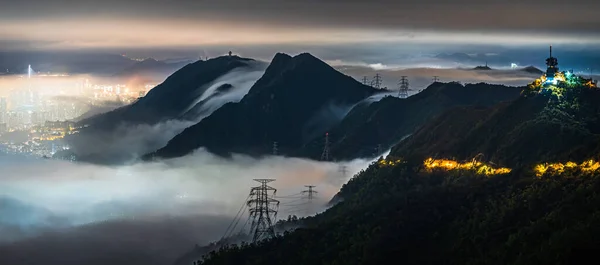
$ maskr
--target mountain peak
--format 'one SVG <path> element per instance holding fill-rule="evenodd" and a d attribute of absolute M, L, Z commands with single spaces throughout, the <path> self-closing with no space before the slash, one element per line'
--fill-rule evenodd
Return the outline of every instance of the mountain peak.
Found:
<path fill-rule="evenodd" d="M 292 58 L 293 57 L 285 53 L 276 53 L 272 61 L 284 60 L 288 60 Z"/>
<path fill-rule="evenodd" d="M 225 154 L 236 152 L 257 155 L 269 153 L 271 141 L 276 141 L 290 150 L 296 149 L 315 137 L 319 136 L 338 120 L 323 120 L 321 113 L 332 106 L 350 107 L 376 92 L 374 88 L 361 84 L 354 79 L 337 71 L 322 61 L 307 53 L 292 57 L 286 54 L 278 53 L 274 57 L 264 74 L 251 88 L 247 95 L 238 103 L 228 103 L 195 125 L 190 127 L 174 138 L 163 148 L 157 151 L 157 156 L 172 157 L 184 155 L 199 147 L 204 147 L 217 154 Z M 288 151 L 282 149 L 282 154 Z"/>

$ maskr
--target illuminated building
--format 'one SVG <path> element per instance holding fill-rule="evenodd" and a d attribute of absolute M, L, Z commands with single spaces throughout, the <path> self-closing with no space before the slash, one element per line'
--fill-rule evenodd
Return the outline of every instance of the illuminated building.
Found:
<path fill-rule="evenodd" d="M 552 46 L 550 46 L 550 57 L 546 59 L 547 68 L 546 73 L 529 85 L 527 90 L 524 91 L 525 95 L 535 93 L 551 95 L 560 100 L 568 89 L 579 87 L 586 87 L 592 89 L 597 88 L 597 83 L 590 79 L 586 79 L 576 75 L 571 71 L 560 72 L 558 66 L 558 59 L 552 56 Z"/>

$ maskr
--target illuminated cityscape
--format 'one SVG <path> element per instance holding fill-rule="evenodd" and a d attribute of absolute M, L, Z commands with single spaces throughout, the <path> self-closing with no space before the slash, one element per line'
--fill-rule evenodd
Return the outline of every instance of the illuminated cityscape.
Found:
<path fill-rule="evenodd" d="M 70 148 L 62 139 L 67 135 L 77 133 L 79 129 L 75 128 L 75 121 L 80 117 L 95 107 L 105 106 L 108 102 L 115 106 L 129 104 L 144 96 L 155 84 L 147 84 L 131 87 L 125 84 L 116 83 L 112 84 L 92 81 L 86 78 L 73 78 L 66 74 L 36 74 L 29 65 L 26 75 L 16 77 L 15 87 L 3 87 L 5 94 L 0 94 L 0 153 L 16 153 L 33 155 L 43 157 L 52 157 L 56 152 Z M 62 82 L 57 86 L 54 79 L 66 78 L 67 82 Z"/>

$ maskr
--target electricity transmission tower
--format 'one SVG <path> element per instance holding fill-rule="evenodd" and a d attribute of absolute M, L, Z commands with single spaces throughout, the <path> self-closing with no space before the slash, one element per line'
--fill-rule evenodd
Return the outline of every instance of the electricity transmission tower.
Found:
<path fill-rule="evenodd" d="M 329 161 L 330 153 L 330 148 L 329 135 L 330 134 L 326 133 L 325 138 L 325 142 L 323 151 L 321 157 L 321 161 Z"/>
<path fill-rule="evenodd" d="M 362 80 L 362 84 L 367 85 L 368 85 L 368 80 L 367 76 L 363 76 Z"/>
<path fill-rule="evenodd" d="M 313 189 L 317 186 L 309 185 L 304 186 L 309 189 L 302 191 L 302 194 L 307 194 L 308 203 L 307 201 L 306 204 L 309 204 L 304 207 L 305 213 L 305 215 L 309 215 L 307 214 L 316 212 L 314 210 L 313 200 L 315 196 L 318 192 Z"/>
<path fill-rule="evenodd" d="M 382 83 L 381 76 L 377 73 L 374 77 L 374 78 L 371 82 L 371 86 L 377 89 L 380 89 Z"/>
<path fill-rule="evenodd" d="M 381 144 L 378 144 L 377 147 L 377 154 L 375 155 L 381 155 L 383 153 L 383 149 Z"/>
<path fill-rule="evenodd" d="M 347 168 L 347 166 L 345 165 L 340 165 L 338 171 L 338 173 L 339 171 L 344 179 L 345 179 L 348 171 Z"/>
<path fill-rule="evenodd" d="M 408 76 L 402 76 L 399 85 L 399 92 L 398 96 L 401 98 L 407 98 L 408 96 L 409 83 L 407 77 Z"/>
<path fill-rule="evenodd" d="M 273 142 L 272 152 L 273 156 L 277 156 L 278 154 L 278 144 L 275 140 L 275 142 Z"/>
<path fill-rule="evenodd" d="M 439 76 L 433 76 L 433 83 L 438 82 L 439 82 Z"/>
<path fill-rule="evenodd" d="M 301 192 L 304 194 L 308 194 L 307 198 L 309 202 L 310 204 L 314 198 L 314 194 L 315 194 L 319 193 L 313 189 L 317 186 L 311 185 L 305 185 L 308 189 Z"/>
<path fill-rule="evenodd" d="M 252 187 L 250 194 L 250 198 L 247 202 L 249 209 L 250 219 L 252 220 L 250 234 L 253 235 L 253 242 L 255 242 L 271 237 L 275 236 L 273 225 L 276 218 L 280 202 L 273 198 L 276 192 L 276 189 L 268 185 L 269 182 L 276 181 L 273 179 L 253 179 L 261 184 L 260 186 Z"/>

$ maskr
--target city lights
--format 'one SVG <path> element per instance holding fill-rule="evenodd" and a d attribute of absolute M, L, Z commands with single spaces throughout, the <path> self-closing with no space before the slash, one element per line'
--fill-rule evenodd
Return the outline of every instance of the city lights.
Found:
<path fill-rule="evenodd" d="M 97 106 L 103 106 L 110 102 L 114 106 L 130 104 L 144 96 L 156 84 L 141 84 L 134 86 L 118 83 L 102 83 L 85 78 L 72 77 L 67 74 L 47 73 L 37 73 L 29 65 L 25 76 L 15 76 L 11 82 L 2 83 L 4 89 L 0 95 L 0 153 L 15 153 L 28 154 L 43 157 L 50 157 L 59 151 L 70 149 L 62 139 L 68 135 L 77 133 L 78 129 L 72 121 Z"/>

